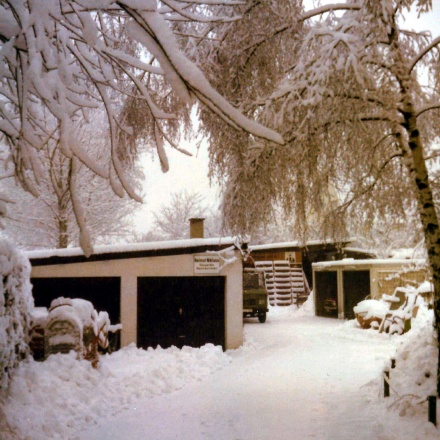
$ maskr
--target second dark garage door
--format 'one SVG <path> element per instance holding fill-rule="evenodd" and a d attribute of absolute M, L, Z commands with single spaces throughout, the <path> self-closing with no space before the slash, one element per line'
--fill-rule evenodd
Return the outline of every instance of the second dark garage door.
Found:
<path fill-rule="evenodd" d="M 175 346 L 180 348 L 185 345 L 195 347 L 199 347 L 207 343 L 221 346 L 225 349 L 225 277 L 139 277 L 138 281 L 137 320 L 137 345 L 143 348 L 160 346 L 164 348 Z"/>
<path fill-rule="evenodd" d="M 369 270 L 348 271 L 343 271 L 344 304 L 344 315 L 345 319 L 354 319 L 355 315 L 353 309 L 359 302 L 364 300 L 370 293 L 370 274 Z"/>

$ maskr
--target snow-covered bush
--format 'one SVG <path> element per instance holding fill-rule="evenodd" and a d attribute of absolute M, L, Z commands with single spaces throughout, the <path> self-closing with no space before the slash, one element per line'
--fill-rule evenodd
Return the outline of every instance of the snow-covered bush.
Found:
<path fill-rule="evenodd" d="M 59 297 L 51 302 L 50 308 L 46 317 L 40 321 L 39 325 L 44 329 L 44 354 L 46 358 L 51 354 L 62 353 L 67 353 L 72 350 L 76 352 L 79 359 L 85 359 L 91 361 L 93 366 L 97 366 L 98 362 L 98 345 L 104 348 L 108 348 L 108 333 L 117 331 L 122 328 L 122 324 L 111 325 L 108 312 L 97 312 L 91 302 L 80 298 L 69 298 Z"/>
<path fill-rule="evenodd" d="M 402 416 L 413 417 L 418 416 L 427 418 L 427 396 L 436 395 L 436 378 L 438 355 L 438 349 L 434 325 L 434 311 L 423 305 L 413 323 L 413 329 L 402 340 L 394 355 L 396 367 L 390 370 L 390 379 L 391 397 L 389 407 L 396 411 Z"/>
<path fill-rule="evenodd" d="M 28 338 L 29 340 L 30 313 L 34 305 L 31 291 L 30 276 L 31 267 L 29 262 L 22 252 L 15 248 L 14 244 L 0 237 L 0 271 L 2 279 L 0 286 L 0 389 L 4 389 L 8 386 L 12 371 L 17 366 L 19 362 L 29 354 Z"/>

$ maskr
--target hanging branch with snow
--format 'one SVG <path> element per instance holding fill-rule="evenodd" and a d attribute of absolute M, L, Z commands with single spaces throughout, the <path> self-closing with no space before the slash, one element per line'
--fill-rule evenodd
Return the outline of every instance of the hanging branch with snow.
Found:
<path fill-rule="evenodd" d="M 225 267 L 236 262 L 237 258 L 234 254 L 235 249 L 236 251 L 236 246 L 230 246 L 230 247 L 223 249 L 220 251 L 209 251 L 205 252 L 208 254 L 212 254 L 218 256 L 222 262 L 218 269 L 219 273 Z"/>
<path fill-rule="evenodd" d="M 137 201 L 142 201 L 126 174 L 126 164 L 133 152 L 124 150 L 123 140 L 134 136 L 128 144 L 136 146 L 138 141 L 146 140 L 157 146 L 163 170 L 167 170 L 165 144 L 179 148 L 166 126 L 188 112 L 193 103 L 198 100 L 236 129 L 245 130 L 258 137 L 282 144 L 283 140 L 279 134 L 244 116 L 217 92 L 213 89 L 200 70 L 181 52 L 173 30 L 177 23 L 184 22 L 186 30 L 180 27 L 179 35 L 196 31 L 202 33 L 196 26 L 212 26 L 237 20 L 240 16 L 232 14 L 218 16 L 210 13 L 217 8 L 233 8 L 243 3 L 223 0 L 190 1 L 122 0 L 111 3 L 104 0 L 89 1 L 83 0 L 21 0 L 14 2 L 1 0 L 0 8 L 0 131 L 9 148 L 16 175 L 24 188 L 37 196 L 39 178 L 43 173 L 38 151 L 51 140 L 58 142 L 62 153 L 69 158 L 77 158 L 92 170 L 108 180 L 115 193 L 121 197 L 125 194 Z M 105 165 L 94 163 L 77 140 L 77 121 L 88 122 L 87 112 L 101 107 L 106 111 L 111 153 L 109 160 Z M 126 124 L 127 107 L 135 101 L 146 105 L 148 123 L 136 129 Z M 180 112 L 175 113 L 167 104 L 169 95 Z M 83 223 L 84 231 L 84 243 L 88 241 Z M 77 213 L 81 211 L 77 197 Z M 91 251 L 90 243 L 84 247 Z"/>

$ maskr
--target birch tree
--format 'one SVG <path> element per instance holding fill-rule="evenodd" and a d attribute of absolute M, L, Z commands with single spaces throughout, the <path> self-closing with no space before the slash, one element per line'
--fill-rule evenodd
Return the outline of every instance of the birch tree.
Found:
<path fill-rule="evenodd" d="M 356 213 L 362 213 L 364 224 L 385 217 L 403 219 L 417 209 L 435 285 L 435 311 L 438 336 L 440 342 L 440 236 L 434 159 L 438 157 L 438 132 L 440 117 L 440 36 L 406 29 L 404 18 L 408 8 L 414 7 L 420 15 L 430 11 L 431 0 L 361 0 L 318 8 L 308 12 L 295 9 L 288 17 L 273 13 L 263 22 L 246 21 L 232 24 L 222 40 L 223 46 L 210 51 L 214 65 L 205 67 L 208 74 L 216 69 L 232 69 L 232 83 L 237 80 L 239 90 L 246 91 L 247 83 L 238 81 L 248 66 L 258 65 L 259 57 L 271 52 L 274 44 L 293 55 L 284 60 L 284 55 L 271 56 L 253 75 L 251 70 L 247 76 L 251 90 L 256 87 L 251 99 L 238 97 L 237 105 L 243 104 L 261 123 L 271 125 L 281 133 L 286 142 L 284 147 L 242 134 L 239 143 L 226 150 L 219 146 L 232 143 L 232 131 L 202 112 L 201 116 L 213 147 L 211 171 L 227 181 L 224 209 L 232 228 L 248 230 L 254 224 L 263 223 L 269 218 L 273 204 L 278 201 L 294 219 L 298 233 L 304 239 L 308 236 L 307 213 L 311 211 L 321 213 L 323 236 L 339 237 L 345 235 L 347 218 Z M 242 24 L 264 32 L 252 37 L 248 44 L 236 47 L 234 63 L 241 67 L 235 72 L 227 56 L 234 44 L 231 37 Z M 329 194 L 329 188 L 336 188 L 341 201 L 338 208 L 322 213 L 322 194 Z M 274 2 L 251 2 L 247 9 L 250 15 L 255 14 L 262 3 L 271 8 Z M 284 37 L 301 24 L 297 38 Z M 235 93 L 225 85 L 225 96 Z M 270 80 L 258 85 L 266 73 Z M 276 23 L 272 29 L 268 29 L 267 22 Z"/>
<path fill-rule="evenodd" d="M 224 22 L 237 20 L 239 16 L 232 13 L 224 17 L 211 13 L 220 7 L 231 8 L 242 2 L 222 0 L 159 1 L 153 0 L 122 0 L 113 2 L 106 0 L 0 0 L 0 132 L 10 151 L 8 160 L 14 173 L 24 189 L 38 196 L 38 191 L 29 176 L 30 172 L 37 182 L 43 173 L 43 165 L 38 153 L 50 139 L 55 141 L 63 155 L 70 159 L 69 188 L 73 209 L 80 232 L 80 243 L 87 256 L 93 251 L 76 183 L 80 162 L 106 181 L 120 198 L 125 194 L 140 202 L 141 198 L 127 177 L 123 164 L 131 152 L 126 147 L 137 146 L 137 140 L 153 141 L 161 160 L 163 170 L 167 170 L 166 145 L 176 147 L 166 128 L 180 115 L 169 108 L 170 101 L 179 102 L 179 108 L 188 110 L 197 100 L 235 128 L 280 143 L 284 142 L 279 134 L 245 117 L 210 85 L 199 68 L 180 51 L 176 36 L 182 33 L 202 38 L 209 29 Z M 105 109 L 111 155 L 106 163 L 96 163 L 76 140 L 75 125 L 79 119 L 88 120 L 87 112 L 100 106 Z M 144 130 L 130 126 L 129 109 L 141 102 L 145 110 Z M 182 22 L 186 25 L 179 30 L 175 22 Z"/>

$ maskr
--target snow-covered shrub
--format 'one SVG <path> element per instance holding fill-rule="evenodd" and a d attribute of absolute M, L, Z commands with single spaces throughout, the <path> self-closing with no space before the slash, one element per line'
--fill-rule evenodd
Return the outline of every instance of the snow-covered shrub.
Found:
<path fill-rule="evenodd" d="M 401 416 L 427 418 L 428 412 L 427 396 L 436 395 L 436 388 L 438 349 L 434 321 L 434 311 L 423 304 L 413 322 L 412 331 L 405 334 L 402 338 L 394 356 L 396 367 L 390 370 L 390 383 L 391 395 L 388 407 L 395 411 Z"/>
<path fill-rule="evenodd" d="M 122 328 L 122 324 L 111 325 L 108 312 L 97 312 L 91 302 L 80 298 L 69 298 L 59 297 L 51 302 L 48 315 L 45 320 L 39 323 L 44 329 L 44 350 L 46 359 L 50 354 L 63 353 L 67 353 L 72 350 L 76 352 L 79 359 L 85 359 L 91 361 L 93 366 L 97 366 L 98 362 L 98 345 L 104 348 L 108 348 L 108 333 L 117 331 Z"/>
<path fill-rule="evenodd" d="M 28 345 L 30 325 L 30 314 L 34 304 L 31 290 L 30 277 L 31 267 L 29 261 L 22 252 L 15 248 L 13 244 L 6 239 L 0 238 L 0 271 L 2 280 L 0 286 L 0 388 L 5 389 L 8 385 L 13 370 L 18 364 L 23 359 L 28 355 L 29 351 Z"/>

